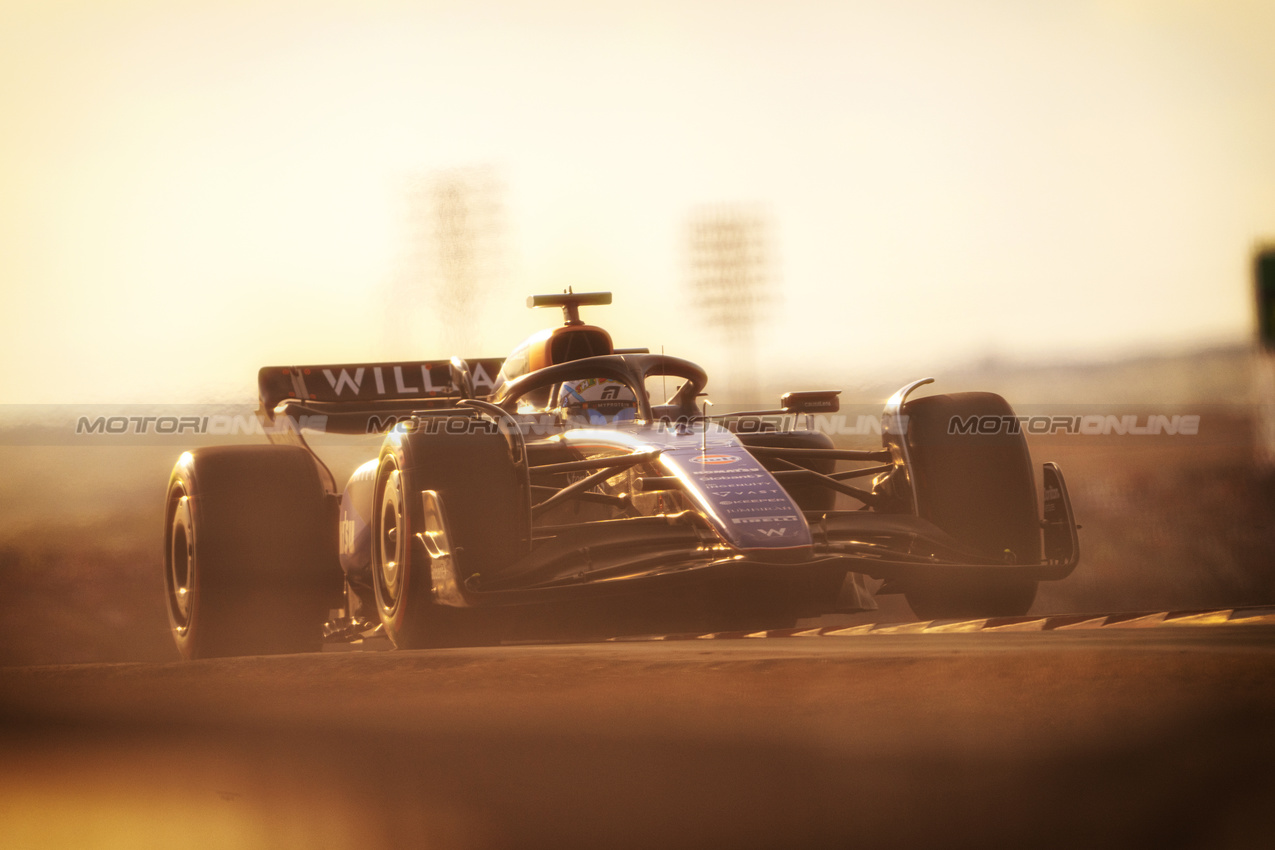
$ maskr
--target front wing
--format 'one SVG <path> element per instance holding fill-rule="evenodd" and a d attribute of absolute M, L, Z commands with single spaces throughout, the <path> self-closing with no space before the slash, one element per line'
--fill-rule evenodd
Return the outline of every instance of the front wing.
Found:
<path fill-rule="evenodd" d="M 907 581 L 959 575 L 973 579 L 1058 580 L 1070 575 L 1080 560 L 1073 512 L 1063 476 L 1055 464 L 1044 464 L 1044 560 L 1031 564 L 1001 563 L 978 557 L 929 521 L 914 515 L 851 511 L 816 512 L 806 516 L 812 538 L 808 556 L 801 561 L 779 562 L 728 547 L 696 512 L 601 521 L 557 529 L 542 529 L 543 538 L 529 554 L 491 578 L 477 573 L 464 579 L 458 574 L 442 528 L 426 528 L 419 536 L 431 555 L 435 597 L 444 604 L 463 608 L 537 603 L 679 583 L 727 571 L 743 576 L 802 581 L 828 574 L 860 573 L 876 579 Z M 426 490 L 427 498 L 441 507 L 442 495 Z M 445 508 L 430 513 L 445 517 Z"/>

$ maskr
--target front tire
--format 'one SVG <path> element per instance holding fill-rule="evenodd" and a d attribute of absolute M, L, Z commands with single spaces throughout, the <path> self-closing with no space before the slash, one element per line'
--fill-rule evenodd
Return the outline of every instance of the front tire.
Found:
<path fill-rule="evenodd" d="M 313 460 L 305 450 L 288 446 L 232 446 L 201 449 L 182 455 L 169 478 L 165 521 L 165 586 L 170 629 L 179 652 L 186 659 L 315 651 L 320 647 L 328 607 L 340 597 L 340 573 L 337 561 L 335 515 L 327 499 Z"/>
<path fill-rule="evenodd" d="M 443 532 L 459 583 L 479 573 L 493 575 L 528 550 L 530 537 L 529 487 L 526 470 L 511 454 L 510 444 L 499 432 L 419 433 L 406 435 L 397 449 L 389 445 L 383 449 L 373 497 L 372 575 L 377 609 L 386 634 L 397 649 L 407 649 L 461 645 L 480 641 L 476 611 L 440 604 L 434 597 L 431 557 L 419 535 L 425 530 L 424 490 L 436 492 L 446 514 L 431 519 Z"/>
<path fill-rule="evenodd" d="M 905 407 L 911 479 L 920 516 L 934 523 L 979 556 L 1001 562 L 1023 564 L 1041 561 L 1041 532 L 1031 460 L 1024 435 L 1003 426 L 1014 419 L 1014 411 L 1002 397 L 991 393 L 961 393 L 925 397 L 911 401 Z M 957 619 L 1025 615 L 1033 603 L 1038 582 L 1015 577 L 941 577 L 909 582 L 902 589 L 911 608 L 920 619 Z M 994 418 L 1002 424 L 997 433 L 962 433 L 952 422 L 969 423 L 972 416 L 977 422 Z"/>

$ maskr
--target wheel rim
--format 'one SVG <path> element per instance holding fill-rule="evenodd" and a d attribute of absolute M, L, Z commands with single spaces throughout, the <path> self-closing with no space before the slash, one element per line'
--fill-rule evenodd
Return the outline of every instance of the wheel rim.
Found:
<path fill-rule="evenodd" d="M 382 594 L 381 604 L 389 612 L 396 611 L 401 595 L 403 577 L 402 560 L 402 543 L 406 533 L 402 507 L 400 470 L 394 469 L 384 480 L 378 512 L 376 547 L 376 562 L 374 566 Z"/>
<path fill-rule="evenodd" d="M 180 488 L 174 494 L 167 552 L 167 566 L 166 575 L 170 618 L 178 635 L 184 637 L 190 629 L 194 604 L 194 587 L 196 572 L 195 535 L 190 499 Z"/>

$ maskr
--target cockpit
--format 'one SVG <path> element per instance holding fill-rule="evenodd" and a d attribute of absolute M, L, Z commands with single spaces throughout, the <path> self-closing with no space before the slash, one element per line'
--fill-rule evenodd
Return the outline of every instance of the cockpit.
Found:
<path fill-rule="evenodd" d="M 510 412 L 528 413 L 550 411 L 572 423 L 599 425 L 632 420 L 683 416 L 694 413 L 694 398 L 706 383 L 702 370 L 688 362 L 649 353 L 649 349 L 616 349 L 607 330 L 583 322 L 578 314 L 581 306 L 611 304 L 610 292 L 583 293 L 568 293 L 530 296 L 528 307 L 561 307 L 565 320 L 562 326 L 538 332 L 520 343 L 503 363 L 492 399 Z M 681 390 L 673 399 L 660 398 L 659 411 L 653 410 L 645 384 L 651 376 L 682 378 Z"/>

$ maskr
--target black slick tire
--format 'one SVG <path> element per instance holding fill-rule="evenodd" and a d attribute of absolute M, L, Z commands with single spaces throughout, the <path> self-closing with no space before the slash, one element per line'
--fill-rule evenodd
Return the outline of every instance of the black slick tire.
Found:
<path fill-rule="evenodd" d="M 170 628 L 180 654 L 186 659 L 312 651 L 319 649 L 329 605 L 339 603 L 341 580 L 337 558 L 335 509 L 326 497 L 314 461 L 303 448 L 271 445 L 210 447 L 185 453 L 175 466 L 168 485 L 165 518 L 165 590 Z"/>
<path fill-rule="evenodd" d="M 476 611 L 439 604 L 434 598 L 430 555 L 420 538 L 424 513 L 422 491 L 437 492 L 443 507 L 442 521 L 459 584 L 477 574 L 494 575 L 528 550 L 530 535 L 529 487 L 525 468 L 516 464 L 504 435 L 485 432 L 481 425 L 467 433 L 421 433 L 407 435 L 397 447 L 387 444 L 382 450 L 373 499 L 372 575 L 377 609 L 387 637 L 399 649 L 453 646 L 478 642 Z"/>
<path fill-rule="evenodd" d="M 992 393 L 962 393 L 919 398 L 906 404 L 908 449 L 911 459 L 911 477 L 920 516 L 935 524 L 980 557 L 1008 563 L 1031 564 L 1041 559 L 1041 536 L 1034 479 L 1029 452 L 1022 431 L 1002 426 L 994 433 L 980 433 L 969 426 L 970 420 L 1010 422 L 1015 414 L 1006 400 Z M 905 583 L 903 592 L 915 614 L 922 619 L 946 619 L 1021 616 L 1027 613 L 1034 600 L 1038 582 L 1009 576 L 941 577 Z"/>

